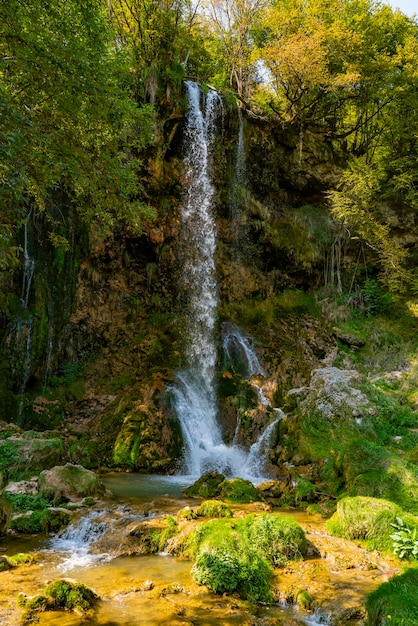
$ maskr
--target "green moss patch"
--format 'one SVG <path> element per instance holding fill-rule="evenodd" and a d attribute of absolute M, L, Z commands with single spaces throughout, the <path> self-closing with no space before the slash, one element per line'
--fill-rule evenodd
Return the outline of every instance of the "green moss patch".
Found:
<path fill-rule="evenodd" d="M 361 540 L 368 549 L 373 550 L 377 549 L 387 553 L 394 553 L 394 540 L 392 536 L 395 532 L 394 523 L 396 526 L 397 518 L 402 519 L 403 523 L 412 529 L 418 529 L 418 522 L 415 517 L 407 513 L 397 505 L 387 500 L 359 496 L 344 498 L 338 502 L 337 510 L 327 523 L 327 528 L 333 535 L 353 540 Z"/>
<path fill-rule="evenodd" d="M 199 507 L 196 512 L 198 516 L 206 517 L 219 518 L 225 517 L 225 518 L 234 516 L 231 510 L 225 503 L 217 500 L 208 500 L 203 502 Z"/>

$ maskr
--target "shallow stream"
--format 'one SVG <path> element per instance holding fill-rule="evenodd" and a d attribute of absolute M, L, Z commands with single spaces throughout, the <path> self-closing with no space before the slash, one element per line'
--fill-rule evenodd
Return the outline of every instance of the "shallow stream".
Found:
<path fill-rule="evenodd" d="M 48 582 L 63 577 L 79 580 L 95 590 L 102 600 L 89 618 L 72 613 L 52 612 L 39 614 L 39 624 L 51 626 L 71 626 L 86 624 L 101 626 L 174 625 L 193 624 L 203 626 L 221 625 L 318 624 L 330 623 L 327 616 L 337 608 L 360 608 L 366 594 L 386 579 L 391 564 L 376 555 L 369 556 L 355 544 L 327 536 L 323 520 L 295 511 L 282 511 L 294 516 L 305 529 L 308 538 L 315 547 L 317 555 L 277 571 L 274 584 L 279 589 L 303 588 L 310 591 L 320 610 L 304 612 L 288 606 L 253 607 L 238 598 L 215 595 L 193 582 L 190 573 L 192 562 L 163 554 L 140 556 L 118 556 L 118 533 L 125 532 L 126 523 L 137 522 L 144 518 L 175 513 L 185 505 L 196 505 L 196 501 L 185 500 L 180 496 L 184 488 L 191 484 L 190 477 L 162 477 L 133 474 L 110 474 L 103 477 L 106 485 L 115 496 L 76 516 L 71 526 L 55 537 L 8 537 L 0 544 L 3 554 L 12 555 L 22 551 L 36 554 L 36 563 L 0 573 L 0 623 L 9 626 L 19 625 L 20 610 L 16 609 L 15 601 L 20 591 L 30 596 L 40 593 Z M 232 506 L 237 516 L 260 509 L 260 504 Z M 357 624 L 353 620 L 337 624 Z"/>

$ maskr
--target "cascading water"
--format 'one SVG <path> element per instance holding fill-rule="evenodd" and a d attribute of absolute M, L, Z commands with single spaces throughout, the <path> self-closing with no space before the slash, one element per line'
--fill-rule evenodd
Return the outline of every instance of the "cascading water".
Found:
<path fill-rule="evenodd" d="M 29 253 L 28 238 L 28 234 L 29 224 L 31 216 L 31 212 L 30 210 L 25 220 L 24 229 L 24 251 L 23 249 L 24 257 L 23 275 L 22 288 L 22 293 L 21 300 L 23 310 L 28 310 L 28 305 L 31 287 L 35 266 L 34 259 L 30 257 Z"/>
<path fill-rule="evenodd" d="M 216 246 L 216 229 L 212 206 L 214 189 L 210 180 L 211 152 L 215 136 L 217 114 L 220 110 L 220 96 L 212 89 L 204 97 L 198 85 L 192 82 L 186 82 L 189 109 L 186 121 L 185 140 L 186 189 L 182 210 L 182 228 L 183 278 L 185 290 L 188 296 L 187 308 L 188 322 L 188 342 L 185 352 L 187 368 L 177 373 L 177 384 L 172 388 L 176 412 L 182 428 L 185 447 L 184 456 L 185 472 L 196 476 L 211 470 L 236 472 L 242 462 L 240 450 L 236 453 L 223 444 L 220 428 L 217 419 L 217 406 L 214 380 L 216 359 L 215 326 L 217 306 L 217 288 L 214 257 Z"/>
<path fill-rule="evenodd" d="M 245 378 L 249 379 L 253 376 L 265 376 L 265 372 L 261 365 L 255 352 L 253 344 L 250 338 L 245 335 L 239 327 L 234 324 L 226 321 L 222 326 L 222 344 L 224 355 L 225 363 L 227 367 L 231 367 L 235 373 L 239 373 Z"/>
<path fill-rule="evenodd" d="M 210 177 L 212 150 L 216 134 L 217 117 L 221 111 L 221 98 L 211 89 L 205 97 L 198 85 L 187 81 L 186 86 L 189 106 L 185 131 L 185 194 L 182 209 L 182 234 L 181 249 L 183 269 L 183 287 L 188 299 L 186 307 L 188 323 L 188 341 L 185 352 L 186 368 L 177 373 L 177 382 L 172 388 L 173 404 L 182 428 L 184 443 L 184 471 L 193 476 L 199 476 L 206 472 L 215 470 L 231 476 L 247 476 L 246 466 L 248 458 L 247 453 L 237 446 L 227 446 L 223 441 L 219 422 L 214 378 L 217 355 L 215 336 L 215 326 L 217 310 L 217 287 L 214 258 L 216 247 L 216 228 L 212 205 L 214 190 Z M 248 344 L 248 367 L 254 368 L 256 361 L 255 352 L 251 356 Z M 262 368 L 257 360 L 259 372 Z"/>
<path fill-rule="evenodd" d="M 103 519 L 105 512 L 100 512 L 94 511 L 81 518 L 76 524 L 71 524 L 59 535 L 50 540 L 49 545 L 53 550 L 67 555 L 58 568 L 64 571 L 70 570 L 80 566 L 86 566 L 96 561 L 107 557 L 107 554 L 92 554 L 90 550 L 92 545 L 100 539 L 108 529 L 106 522 Z"/>

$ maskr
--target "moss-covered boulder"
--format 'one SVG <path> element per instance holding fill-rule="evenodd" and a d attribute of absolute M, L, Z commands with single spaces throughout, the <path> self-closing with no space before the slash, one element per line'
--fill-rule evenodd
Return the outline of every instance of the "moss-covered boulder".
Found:
<path fill-rule="evenodd" d="M 193 485 L 192 485 L 184 491 L 183 495 L 187 497 L 217 498 L 220 494 L 220 485 L 225 481 L 225 475 L 216 472 L 212 472 L 201 476 Z"/>
<path fill-rule="evenodd" d="M 66 465 L 53 467 L 52 469 L 41 472 L 38 479 L 40 496 L 51 501 L 55 504 L 73 499 L 83 498 L 87 496 L 101 496 L 105 494 L 105 487 L 102 481 L 93 471 L 85 469 L 83 466 L 67 463 Z"/>
<path fill-rule="evenodd" d="M 5 473 L 7 477 L 12 479 L 18 477 L 47 469 L 57 464 L 62 461 L 64 454 L 64 448 L 62 440 L 57 437 L 51 437 L 46 434 L 33 431 L 22 432 L 19 436 L 13 435 L 0 441 L 0 472 Z"/>
<path fill-rule="evenodd" d="M 236 503 L 247 503 L 259 501 L 262 499 L 258 491 L 251 482 L 240 478 L 226 479 L 223 475 L 216 472 L 212 472 L 202 476 L 190 487 L 183 492 L 186 497 L 202 497 L 206 499 L 220 499 Z"/>
<path fill-rule="evenodd" d="M 226 479 L 219 485 L 220 491 L 220 495 L 222 499 L 235 503 L 248 503 L 260 501 L 260 495 L 255 487 L 250 481 L 239 478 L 234 478 L 230 480 Z"/>
<path fill-rule="evenodd" d="M 411 569 L 406 570 L 403 574 L 396 576 L 389 581 L 384 583 L 368 596 L 366 607 L 368 615 L 367 626 L 418 626 L 418 568 Z"/>
<path fill-rule="evenodd" d="M 220 501 L 216 500 L 206 500 L 199 506 L 196 512 L 197 516 L 217 518 L 226 517 L 232 517 L 233 514 L 230 508 L 224 503 Z"/>
<path fill-rule="evenodd" d="M 394 543 L 392 536 L 395 532 L 394 525 L 399 517 L 410 529 L 418 533 L 418 519 L 409 514 L 394 503 L 386 500 L 369 497 L 345 497 L 337 503 L 337 510 L 327 523 L 327 528 L 333 535 L 353 540 L 362 540 L 366 547 L 371 550 L 377 549 L 389 553 L 393 553 Z"/>
<path fill-rule="evenodd" d="M 20 593 L 17 602 L 18 606 L 24 609 L 24 614 L 21 621 L 24 624 L 36 621 L 34 614 L 49 610 L 65 610 L 74 611 L 82 615 L 89 611 L 100 597 L 85 585 L 75 580 L 69 579 L 59 579 L 47 585 L 42 593 L 30 598 Z"/>
<path fill-rule="evenodd" d="M 129 411 L 124 418 L 115 442 L 112 455 L 112 463 L 116 466 L 137 471 L 145 471 L 150 473 L 163 472 L 174 468 L 181 449 L 181 438 L 178 426 L 166 418 L 160 410 L 144 405 L 138 404 Z"/>

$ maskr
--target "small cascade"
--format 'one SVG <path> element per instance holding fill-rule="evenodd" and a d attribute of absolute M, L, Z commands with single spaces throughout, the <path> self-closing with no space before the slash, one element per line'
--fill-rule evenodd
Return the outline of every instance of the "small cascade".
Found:
<path fill-rule="evenodd" d="M 23 321 L 18 323 L 16 329 L 16 340 L 18 345 L 22 345 L 23 358 L 22 362 L 21 379 L 21 383 L 19 393 L 20 398 L 19 403 L 19 419 L 22 417 L 24 408 L 24 395 L 31 371 L 32 358 L 32 343 L 33 321 L 32 315 Z"/>
<path fill-rule="evenodd" d="M 240 107 L 238 107 L 238 136 L 236 148 L 235 170 L 235 174 L 236 180 L 239 185 L 244 185 L 247 178 L 246 167 L 245 144 L 244 128 L 243 117 L 242 112 Z"/>
<path fill-rule="evenodd" d="M 103 520 L 104 512 L 92 511 L 87 515 L 79 519 L 77 523 L 71 524 L 59 535 L 50 540 L 49 544 L 49 548 L 55 551 L 68 555 L 58 567 L 61 571 L 67 571 L 79 567 L 87 566 L 98 560 L 102 560 L 109 556 L 106 554 L 91 554 L 91 548 L 105 533 L 108 529 L 108 525 Z"/>
<path fill-rule="evenodd" d="M 21 301 L 23 310 L 27 310 L 29 301 L 31 286 L 33 278 L 35 266 L 35 262 L 33 258 L 30 257 L 29 253 L 28 236 L 29 224 L 32 211 L 29 211 L 24 224 L 24 248 L 23 252 L 24 256 L 22 290 Z"/>
<path fill-rule="evenodd" d="M 282 418 L 283 412 L 279 409 L 274 409 L 277 416 L 273 422 L 267 426 L 259 438 L 257 442 L 253 443 L 250 448 L 244 468 L 245 474 L 255 477 L 262 477 L 266 475 L 266 469 L 265 465 L 271 445 L 272 440 L 275 434 L 276 428 Z"/>
<path fill-rule="evenodd" d="M 232 236 L 232 242 L 233 258 L 240 259 L 242 252 L 242 243 L 245 238 L 244 226 L 242 222 L 242 203 L 243 191 L 247 182 L 245 144 L 244 125 L 242 112 L 240 107 L 238 107 L 238 132 L 231 182 L 229 198 L 230 210 L 230 224 Z"/>
<path fill-rule="evenodd" d="M 265 373 L 257 357 L 252 340 L 244 334 L 240 328 L 234 324 L 229 322 L 222 323 L 222 346 L 224 355 L 224 359 L 226 368 L 231 368 L 233 372 L 241 375 L 248 380 L 253 376 L 265 376 Z"/>

